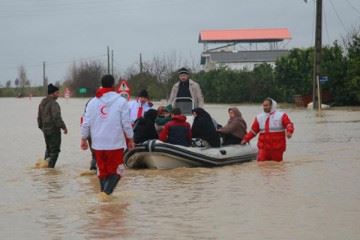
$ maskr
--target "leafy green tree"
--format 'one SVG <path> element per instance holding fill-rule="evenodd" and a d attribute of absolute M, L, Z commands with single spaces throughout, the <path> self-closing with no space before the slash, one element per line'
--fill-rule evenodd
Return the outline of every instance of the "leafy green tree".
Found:
<path fill-rule="evenodd" d="M 347 104 L 355 105 L 359 105 L 360 103 L 360 31 L 357 32 L 352 34 L 352 36 L 347 49 L 348 53 L 348 64 L 346 80 L 346 88 L 348 92 L 349 99 L 347 99 Z"/>
<path fill-rule="evenodd" d="M 282 101 L 291 102 L 294 95 L 300 94 L 301 95 L 308 95 L 312 93 L 312 85 L 313 55 L 313 49 L 310 48 L 306 49 L 295 49 L 291 50 L 288 56 L 282 57 L 277 60 L 275 70 L 275 77 L 278 90 L 279 97 Z"/>

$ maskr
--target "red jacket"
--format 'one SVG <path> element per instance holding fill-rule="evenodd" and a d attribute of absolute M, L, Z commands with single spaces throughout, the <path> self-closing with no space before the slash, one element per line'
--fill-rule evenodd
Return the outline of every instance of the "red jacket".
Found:
<path fill-rule="evenodd" d="M 173 115 L 172 120 L 165 124 L 164 127 L 159 136 L 159 138 L 161 141 L 169 143 L 178 145 L 189 146 L 191 143 L 192 135 L 190 125 L 187 121 L 186 123 L 186 117 L 182 115 Z"/>
<path fill-rule="evenodd" d="M 286 113 L 278 111 L 275 111 L 271 113 L 262 113 L 257 116 L 254 121 L 251 127 L 251 131 L 245 135 L 244 140 L 248 142 L 260 132 L 257 146 L 260 150 L 271 150 L 286 151 L 286 138 L 285 133 L 287 132 L 294 133 L 294 126 Z"/>

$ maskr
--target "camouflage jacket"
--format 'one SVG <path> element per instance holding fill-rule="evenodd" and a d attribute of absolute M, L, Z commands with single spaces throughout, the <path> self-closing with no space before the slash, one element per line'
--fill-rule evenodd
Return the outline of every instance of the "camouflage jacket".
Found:
<path fill-rule="evenodd" d="M 38 127 L 45 133 L 48 134 L 52 133 L 61 129 L 66 129 L 66 126 L 63 120 L 62 120 L 60 107 L 59 105 L 53 97 L 49 96 L 45 98 L 44 98 L 41 102 L 38 109 L 38 115 L 37 119 L 38 123 Z"/>

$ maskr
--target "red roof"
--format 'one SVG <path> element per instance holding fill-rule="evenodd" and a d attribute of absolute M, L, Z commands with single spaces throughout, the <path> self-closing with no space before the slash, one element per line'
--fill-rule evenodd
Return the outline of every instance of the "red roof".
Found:
<path fill-rule="evenodd" d="M 291 39 L 291 36 L 287 28 L 267 28 L 265 29 L 245 29 L 223 30 L 209 30 L 201 31 L 199 37 L 199 42 L 266 42 L 281 41 L 287 39 Z"/>

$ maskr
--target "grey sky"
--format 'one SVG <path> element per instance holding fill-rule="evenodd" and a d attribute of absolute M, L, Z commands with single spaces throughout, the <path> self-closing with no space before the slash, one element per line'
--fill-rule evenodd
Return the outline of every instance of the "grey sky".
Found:
<path fill-rule="evenodd" d="M 314 31 L 314 15 L 315 7 L 314 0 L 309 0 L 307 4 L 302 0 L 176 0 L 59 0 L 55 1 L 43 0 L 0 0 L 0 27 L 1 31 L 0 50 L 0 83 L 4 84 L 8 80 L 14 80 L 17 76 L 17 67 L 23 64 L 33 85 L 39 85 L 42 80 L 42 60 L 48 63 L 47 74 L 50 82 L 63 81 L 71 63 L 83 59 L 97 59 L 105 62 L 107 44 L 114 50 L 116 69 L 123 71 L 137 60 L 141 51 L 145 60 L 157 56 L 174 52 L 181 54 L 183 58 L 194 58 L 195 61 L 199 61 L 202 45 L 197 42 L 199 31 L 206 29 L 224 29 L 247 28 L 276 27 L 287 27 L 292 35 L 289 47 L 307 47 L 313 45 Z M 360 0 L 324 0 L 324 21 L 323 40 L 325 44 L 341 38 L 353 27 L 360 23 Z"/>

